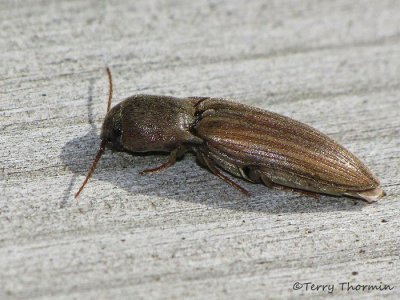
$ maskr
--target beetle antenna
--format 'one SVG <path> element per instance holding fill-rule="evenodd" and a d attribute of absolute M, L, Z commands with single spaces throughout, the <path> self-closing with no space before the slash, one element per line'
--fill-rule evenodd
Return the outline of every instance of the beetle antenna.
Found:
<path fill-rule="evenodd" d="M 77 198 L 91 177 L 95 169 L 97 164 L 105 150 L 106 140 L 102 140 L 100 144 L 99 150 L 98 150 L 96 155 L 90 168 L 86 177 L 78 191 L 75 195 L 75 198 Z M 111 107 L 112 97 L 113 91 L 112 78 L 111 71 L 109 67 L 106 68 L 109 82 L 109 94 L 107 108 L 107 113 L 108 113 Z"/>
<path fill-rule="evenodd" d="M 100 144 L 100 147 L 96 155 L 90 168 L 86 177 L 78 191 L 75 195 L 75 198 L 77 198 L 85 186 L 88 181 L 91 177 L 95 169 L 97 164 L 105 150 L 106 140 L 102 140 Z"/>
<path fill-rule="evenodd" d="M 108 75 L 109 85 L 109 95 L 107 109 L 107 111 L 108 113 L 111 108 L 112 97 L 113 91 L 112 77 L 110 68 L 108 66 L 106 69 Z"/>

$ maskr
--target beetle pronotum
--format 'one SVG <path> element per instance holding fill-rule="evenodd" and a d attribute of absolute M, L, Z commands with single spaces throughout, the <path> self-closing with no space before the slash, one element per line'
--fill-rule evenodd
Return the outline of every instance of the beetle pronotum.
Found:
<path fill-rule="evenodd" d="M 79 195 L 94 171 L 97 163 L 106 148 L 133 154 L 143 152 L 169 152 L 168 160 L 158 167 L 144 170 L 141 174 L 159 172 L 171 166 L 188 151 L 194 152 L 199 163 L 212 173 L 243 193 L 250 196 L 248 191 L 222 173 L 221 170 L 254 183 L 262 183 L 269 187 L 282 186 L 314 193 L 355 197 L 371 202 L 384 195 L 378 180 L 358 158 L 334 141 L 314 128 L 284 116 L 264 110 L 218 98 L 200 97 L 177 98 L 168 96 L 144 95 L 136 95 L 128 98 L 111 108 L 112 90 L 112 79 L 110 71 L 107 67 L 109 82 L 109 95 L 107 113 L 102 127 L 100 148 L 82 185 L 74 197 Z"/>

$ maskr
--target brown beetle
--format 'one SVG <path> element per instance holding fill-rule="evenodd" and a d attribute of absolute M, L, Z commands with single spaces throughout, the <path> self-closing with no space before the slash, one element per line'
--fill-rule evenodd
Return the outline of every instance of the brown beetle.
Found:
<path fill-rule="evenodd" d="M 255 183 L 263 183 L 269 187 L 280 186 L 316 193 L 359 198 L 371 203 L 384 194 L 378 180 L 360 160 L 347 150 L 325 135 L 309 126 L 284 116 L 260 109 L 222 99 L 203 97 L 190 97 L 182 99 L 168 96 L 136 95 L 126 99 L 110 109 L 112 94 L 112 81 L 110 71 L 107 67 L 110 88 L 107 113 L 102 127 L 100 148 L 84 182 L 74 197 L 78 196 L 91 176 L 105 148 L 134 154 L 140 152 L 158 151 L 170 153 L 167 161 L 159 167 L 145 170 L 140 174 L 158 172 L 171 166 L 188 151 L 194 152 L 199 162 L 215 175 L 247 195 L 251 194 L 222 173 L 221 169 L 233 175 Z"/>

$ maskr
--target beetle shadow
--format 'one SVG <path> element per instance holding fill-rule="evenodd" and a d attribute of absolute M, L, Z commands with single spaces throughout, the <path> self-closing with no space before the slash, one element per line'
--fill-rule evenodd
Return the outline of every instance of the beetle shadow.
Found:
<path fill-rule="evenodd" d="M 222 181 L 206 170 L 199 167 L 195 161 L 194 155 L 186 154 L 183 160 L 161 173 L 142 176 L 138 173 L 145 169 L 159 165 L 166 160 L 166 156 L 148 154 L 132 155 L 125 153 L 117 153 L 111 154 L 110 150 L 103 155 L 93 175 L 91 180 L 98 180 L 110 182 L 114 186 L 124 189 L 130 194 L 140 194 L 148 196 L 171 198 L 177 201 L 186 201 L 218 208 L 223 208 L 241 211 L 258 211 L 272 214 L 291 213 L 304 213 L 338 211 L 349 211 L 360 210 L 368 204 L 359 200 L 341 197 L 322 196 L 318 199 L 295 192 L 271 189 L 261 184 L 252 184 L 236 178 L 234 180 L 251 192 L 252 196 L 248 197 Z M 64 145 L 60 154 L 60 159 L 73 174 L 60 203 L 61 208 L 73 202 L 74 189 L 78 189 L 76 185 L 78 175 L 84 178 L 99 146 L 100 140 L 94 121 L 93 106 L 93 91 L 94 79 L 90 79 L 88 90 L 88 100 L 87 104 L 88 122 L 91 127 L 88 133 L 80 137 L 73 138 Z"/>

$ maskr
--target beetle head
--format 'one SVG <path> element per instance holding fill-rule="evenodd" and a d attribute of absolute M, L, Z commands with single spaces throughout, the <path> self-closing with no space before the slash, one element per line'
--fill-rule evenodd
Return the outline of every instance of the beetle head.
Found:
<path fill-rule="evenodd" d="M 106 147 L 114 151 L 123 151 L 123 148 L 121 140 L 122 130 L 121 128 L 122 124 L 122 107 L 119 103 L 111 109 L 107 114 L 103 123 L 102 127 L 101 136 L 101 140 L 104 141 Z"/>

